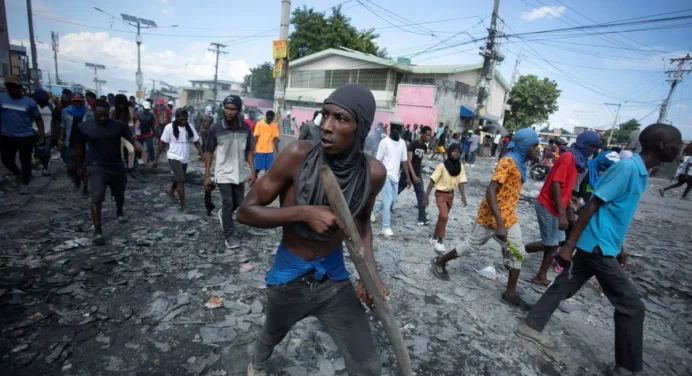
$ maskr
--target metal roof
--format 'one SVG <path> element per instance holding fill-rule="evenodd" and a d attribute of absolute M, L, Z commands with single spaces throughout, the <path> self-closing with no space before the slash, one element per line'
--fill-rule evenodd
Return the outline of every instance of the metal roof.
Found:
<path fill-rule="evenodd" d="M 363 61 L 381 65 L 397 70 L 413 74 L 450 74 L 462 72 L 482 69 L 482 63 L 475 64 L 455 65 L 419 65 L 409 64 L 407 60 L 399 61 L 399 62 L 360 52 L 349 49 L 340 49 L 330 48 L 304 57 L 290 62 L 289 69 L 311 62 L 316 61 L 331 55 L 336 55 Z M 510 86 L 500 73 L 496 71 L 494 76 L 507 91 L 511 90 Z M 200 81 L 190 81 L 194 83 Z"/>

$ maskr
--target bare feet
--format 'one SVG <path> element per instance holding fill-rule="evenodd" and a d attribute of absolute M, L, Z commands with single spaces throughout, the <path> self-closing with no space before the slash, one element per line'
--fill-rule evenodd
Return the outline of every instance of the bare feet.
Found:
<path fill-rule="evenodd" d="M 538 285 L 545 286 L 549 286 L 551 282 L 551 281 L 546 278 L 544 278 L 534 277 L 531 281 L 531 283 Z"/>

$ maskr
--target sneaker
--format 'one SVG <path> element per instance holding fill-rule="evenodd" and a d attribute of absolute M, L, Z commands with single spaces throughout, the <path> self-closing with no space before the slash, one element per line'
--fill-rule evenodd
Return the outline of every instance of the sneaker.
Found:
<path fill-rule="evenodd" d="M 372 214 L 371 215 L 370 217 L 371 223 L 375 223 L 377 221 L 377 217 L 374 211 L 370 213 Z"/>
<path fill-rule="evenodd" d="M 658 193 L 659 191 L 660 196 L 663 197 L 665 196 L 665 192 L 663 188 L 659 188 Z"/>
<path fill-rule="evenodd" d="M 439 242 L 435 244 L 434 248 L 436 252 L 440 253 L 444 253 L 446 252 L 446 248 L 444 244 Z"/>
<path fill-rule="evenodd" d="M 474 167 L 475 165 L 476 164 L 471 164 L 470 167 Z"/>
<path fill-rule="evenodd" d="M 117 217 L 117 219 L 118 223 L 123 224 L 128 222 L 127 218 L 123 215 L 121 215 Z"/>
<path fill-rule="evenodd" d="M 418 222 L 418 225 L 421 226 L 426 226 L 430 224 L 433 221 L 429 219 L 425 219 L 423 220 Z"/>
<path fill-rule="evenodd" d="M 22 184 L 20 187 L 19 194 L 22 195 L 28 195 L 31 193 L 30 190 L 29 186 L 27 185 Z"/>
<path fill-rule="evenodd" d="M 437 237 L 435 236 L 431 236 L 430 240 L 429 238 L 429 242 L 432 246 L 433 245 L 437 243 Z"/>
<path fill-rule="evenodd" d="M 610 368 L 606 371 L 608 376 L 634 376 L 638 374 L 637 372 L 633 372 L 626 369 L 618 365 L 616 365 L 612 368 Z"/>
<path fill-rule="evenodd" d="M 57 150 L 53 150 L 51 154 L 51 160 L 56 160 L 61 159 L 61 155 Z"/>
<path fill-rule="evenodd" d="M 391 228 L 386 228 L 382 230 L 382 235 L 384 235 L 386 237 L 393 237 L 394 235 L 394 234 Z"/>
<path fill-rule="evenodd" d="M 247 375 L 250 376 L 265 376 L 268 374 L 264 371 L 255 369 L 252 363 L 251 362 L 248 366 Z"/>
<path fill-rule="evenodd" d="M 228 249 L 236 249 L 240 247 L 240 242 L 236 233 L 233 234 L 226 237 L 225 244 Z"/>
<path fill-rule="evenodd" d="M 505 294 L 507 293 L 503 293 L 501 297 L 502 300 L 507 303 L 511 305 L 516 306 L 525 311 L 530 311 L 533 307 L 533 305 L 523 300 L 519 295 L 515 294 L 514 296 L 510 297 Z"/>
<path fill-rule="evenodd" d="M 106 242 L 104 235 L 100 233 L 96 233 L 92 239 L 92 244 L 95 245 L 104 245 Z"/>
<path fill-rule="evenodd" d="M 546 337 L 541 333 L 529 327 L 529 326 L 522 322 L 516 330 L 515 333 L 518 337 L 522 338 L 544 347 L 549 348 L 555 348 L 556 346 L 554 342 L 550 339 Z"/>
<path fill-rule="evenodd" d="M 437 258 L 432 258 L 431 261 L 431 269 L 434 275 L 439 279 L 444 281 L 448 281 L 450 280 L 448 272 L 446 270 L 446 265 L 437 263 Z"/>
<path fill-rule="evenodd" d="M 41 172 L 42 176 L 48 177 L 46 176 L 51 176 L 51 175 L 50 171 L 46 168 L 43 168 L 42 173 Z"/>

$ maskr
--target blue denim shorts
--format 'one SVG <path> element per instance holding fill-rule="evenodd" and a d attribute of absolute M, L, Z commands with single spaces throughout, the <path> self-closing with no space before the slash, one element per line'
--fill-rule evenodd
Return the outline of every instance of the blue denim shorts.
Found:
<path fill-rule="evenodd" d="M 558 218 L 551 213 L 543 204 L 536 200 L 535 208 L 541 236 L 541 243 L 546 246 L 558 246 L 560 242 L 565 241 L 565 233 L 558 228 Z"/>

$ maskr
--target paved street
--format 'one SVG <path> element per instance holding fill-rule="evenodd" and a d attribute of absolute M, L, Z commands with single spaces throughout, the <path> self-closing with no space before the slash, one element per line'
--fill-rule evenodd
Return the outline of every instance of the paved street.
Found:
<path fill-rule="evenodd" d="M 90 247 L 91 225 L 86 200 L 74 191 L 55 161 L 56 177 L 27 203 L 16 204 L 16 192 L 8 190 L 0 207 L 0 331 L 0 368 L 5 375 L 240 375 L 245 372 L 257 333 L 264 320 L 265 286 L 263 282 L 282 232 L 244 228 L 244 246 L 237 252 L 224 249 L 217 212 L 207 217 L 203 206 L 202 167 L 198 161 L 191 163 L 186 191 L 191 213 L 182 215 L 164 191 L 171 175 L 165 162 L 155 171 L 140 169 L 137 179 L 129 179 L 125 210 L 130 223 L 118 225 L 111 198 L 104 205 L 104 232 L 109 244 L 99 247 Z M 413 190 L 403 192 L 393 214 L 395 239 L 376 237 L 375 244 L 380 273 L 391 293 L 391 304 L 408 345 L 415 371 L 419 375 L 598 375 L 614 361 L 612 308 L 594 280 L 557 311 L 545 331 L 561 344 L 559 349 L 548 351 L 516 337 L 513 332 L 525 313 L 499 302 L 507 277 L 497 246 L 489 243 L 480 252 L 450 263 L 451 282 L 442 282 L 432 277 L 428 261 L 435 254 L 428 242 L 433 228 L 416 226 Z M 626 240 L 631 266 L 629 272 L 646 304 L 644 358 L 647 375 L 692 375 L 692 262 L 690 222 L 692 202 L 679 200 L 680 191 L 673 191 L 664 199 L 654 192 L 668 180 L 652 178 Z M 343 358 L 314 318 L 299 323 L 276 349 L 270 363 L 274 375 L 345 375 Z M 467 169 L 469 206 L 465 208 L 456 200 L 448 227 L 448 247 L 462 240 L 470 229 L 493 167 L 491 158 L 480 158 L 475 167 Z M 519 211 L 525 243 L 539 239 L 533 203 L 541 184 L 526 183 Z M 528 301 L 536 302 L 544 288 L 528 283 L 540 264 L 539 256 L 528 256 L 518 289 Z M 395 375 L 395 360 L 384 331 L 373 316 L 372 323 L 386 375 Z M 475 271 L 493 265 L 499 274 L 496 281 L 484 279 Z M 204 306 L 213 297 L 222 297 L 221 306 L 213 309 Z M 437 207 L 429 207 L 428 215 L 436 219 Z M 214 200 L 220 208 L 219 191 L 214 191 Z M 354 266 L 347 260 L 348 269 L 354 274 Z M 428 174 L 434 165 L 426 161 Z"/>

